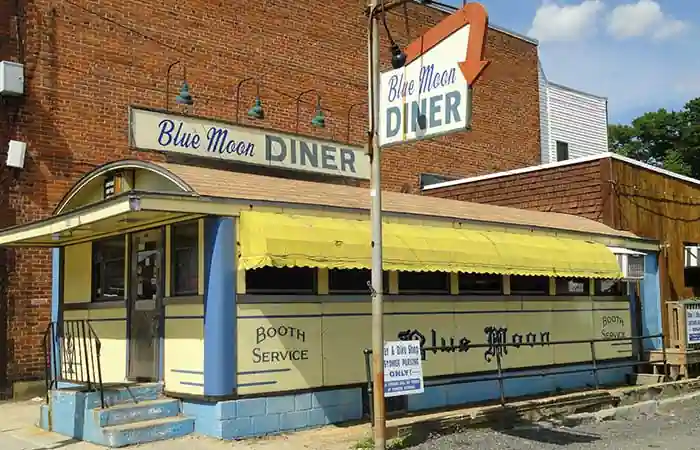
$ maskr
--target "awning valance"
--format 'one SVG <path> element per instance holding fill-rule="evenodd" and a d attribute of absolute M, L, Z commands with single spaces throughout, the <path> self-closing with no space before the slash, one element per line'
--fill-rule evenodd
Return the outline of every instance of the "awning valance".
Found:
<path fill-rule="evenodd" d="M 383 227 L 383 265 L 385 270 L 463 272 L 542 276 L 608 278 L 621 278 L 622 274 L 615 255 L 604 245 L 584 240 L 529 234 L 391 223 L 385 223 Z M 246 270 L 264 267 L 309 267 L 346 269 L 371 267 L 370 221 L 246 211 L 240 215 L 240 266 Z"/>

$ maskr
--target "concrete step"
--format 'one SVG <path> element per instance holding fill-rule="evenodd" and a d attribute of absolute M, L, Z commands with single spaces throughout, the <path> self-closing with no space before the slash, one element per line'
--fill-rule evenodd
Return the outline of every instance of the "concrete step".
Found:
<path fill-rule="evenodd" d="M 155 400 L 162 396 L 162 385 L 157 383 L 149 383 L 147 384 L 138 384 L 127 386 L 105 386 L 103 390 L 104 392 L 105 404 L 109 407 L 124 404 L 136 404 L 143 401 Z M 85 404 L 86 409 L 92 409 L 101 408 L 101 401 L 100 392 L 88 392 Z"/>
<path fill-rule="evenodd" d="M 177 417 L 180 411 L 179 400 L 163 398 L 155 400 L 145 400 L 133 405 L 128 403 L 117 405 L 103 409 L 99 408 L 94 410 L 96 424 L 100 427 L 114 426 L 170 417 Z"/>
<path fill-rule="evenodd" d="M 139 444 L 176 438 L 185 436 L 194 432 L 194 419 L 178 416 L 144 421 L 131 424 L 120 425 L 104 427 L 101 431 L 102 436 L 102 440 L 101 444 L 109 447 L 116 448 Z"/>

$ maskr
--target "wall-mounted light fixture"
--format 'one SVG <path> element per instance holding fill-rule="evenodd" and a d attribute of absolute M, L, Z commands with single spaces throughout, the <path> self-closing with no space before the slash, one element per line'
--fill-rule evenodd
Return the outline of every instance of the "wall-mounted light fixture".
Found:
<path fill-rule="evenodd" d="M 346 143 L 350 143 L 351 118 L 351 116 L 352 112 L 355 107 L 364 105 L 367 103 L 365 102 L 359 102 L 361 103 L 356 103 L 351 105 L 348 109 L 347 114 L 347 128 L 346 139 Z"/>
<path fill-rule="evenodd" d="M 256 95 L 253 106 L 248 110 L 247 114 L 249 118 L 254 119 L 264 119 L 264 113 L 260 96 L 260 84 L 251 77 L 242 80 L 237 84 L 236 93 L 236 113 L 235 122 L 238 123 L 239 119 L 239 113 L 240 93 L 241 87 L 245 82 L 249 81 L 253 81 L 256 85 Z"/>
<path fill-rule="evenodd" d="M 187 76 L 186 67 L 183 65 L 183 80 L 180 91 L 175 100 L 177 104 L 188 106 L 193 105 L 193 98 L 190 92 L 190 87 L 187 81 Z M 172 69 L 177 65 L 181 63 L 179 60 L 169 64 L 166 75 L 166 102 L 165 107 L 166 111 L 169 110 L 170 90 L 170 77 Z"/>
<path fill-rule="evenodd" d="M 383 24 L 390 42 L 392 56 L 391 61 L 392 66 L 394 69 L 398 69 L 404 66 L 406 62 L 406 55 L 403 51 L 394 40 L 389 29 L 386 18 L 386 9 L 382 6 L 381 15 Z"/>
<path fill-rule="evenodd" d="M 306 93 L 316 92 L 316 113 L 311 122 L 312 125 L 319 128 L 325 128 L 325 116 L 321 106 L 321 98 L 319 93 L 314 89 L 310 89 L 303 92 L 298 95 L 296 101 L 296 132 L 298 133 L 299 129 L 299 125 L 300 105 L 301 99 Z"/>

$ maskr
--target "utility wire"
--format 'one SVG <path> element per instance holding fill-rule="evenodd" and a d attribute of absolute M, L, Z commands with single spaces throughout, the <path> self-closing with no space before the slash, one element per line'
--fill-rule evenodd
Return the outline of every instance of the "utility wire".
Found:
<path fill-rule="evenodd" d="M 150 35 L 133 28 L 83 6 L 68 0 L 63 0 L 68 4 L 78 9 L 99 19 L 130 32 L 138 36 L 151 41 L 169 50 L 177 53 L 185 57 L 202 61 L 201 59 L 175 46 L 166 43 Z M 297 68 L 296 70 L 307 74 L 313 77 L 327 80 L 337 84 L 337 79 L 328 77 L 306 70 Z M 274 88 L 267 87 L 278 94 L 297 101 L 297 96 L 282 91 Z M 341 80 L 345 83 L 357 89 L 366 89 L 365 85 L 350 82 L 346 80 Z M 215 63 L 209 62 L 207 64 L 211 64 L 219 71 L 225 73 L 231 73 L 230 70 L 225 70 Z M 240 74 L 233 73 L 237 76 Z M 331 109 L 327 111 L 333 112 Z"/>

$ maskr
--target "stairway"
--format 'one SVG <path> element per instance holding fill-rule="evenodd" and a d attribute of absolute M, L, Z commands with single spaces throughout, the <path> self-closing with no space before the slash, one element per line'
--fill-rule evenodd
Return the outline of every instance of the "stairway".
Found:
<path fill-rule="evenodd" d="M 182 416 L 179 400 L 164 397 L 160 384 L 140 384 L 126 387 L 105 387 L 104 392 L 106 408 L 101 408 L 100 394 L 96 392 L 87 393 L 67 390 L 56 390 L 52 392 L 50 407 L 42 405 L 42 417 L 50 412 L 52 431 L 78 439 L 113 448 L 181 437 L 194 432 L 194 419 Z M 47 412 L 43 412 L 43 407 L 47 408 Z M 43 418 L 42 423 L 49 421 Z"/>

